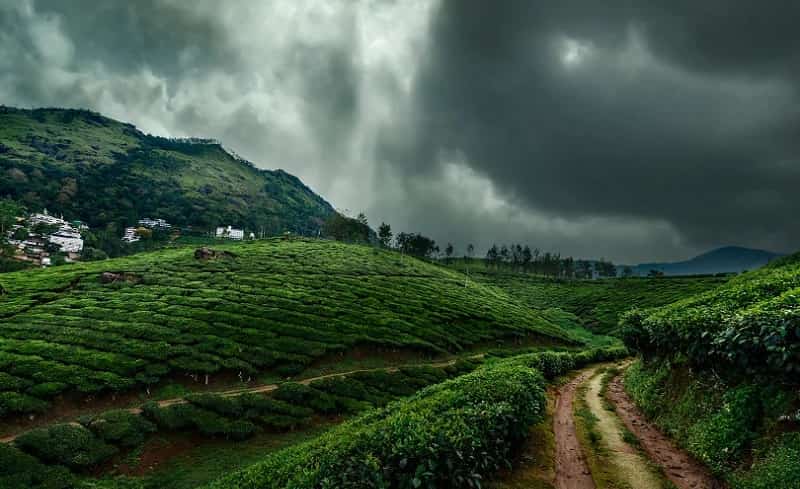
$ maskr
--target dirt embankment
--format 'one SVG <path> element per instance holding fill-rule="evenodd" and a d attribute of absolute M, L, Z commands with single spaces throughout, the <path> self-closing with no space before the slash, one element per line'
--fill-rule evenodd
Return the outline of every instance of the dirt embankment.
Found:
<path fill-rule="evenodd" d="M 725 486 L 714 479 L 707 469 L 674 444 L 671 440 L 657 429 L 653 424 L 649 423 L 624 390 L 622 383 L 622 376 L 618 375 L 610 382 L 608 390 L 608 398 L 615 407 L 616 412 L 626 426 L 638 439 L 642 448 L 651 460 L 661 467 L 672 483 L 680 489 L 721 489 Z"/>

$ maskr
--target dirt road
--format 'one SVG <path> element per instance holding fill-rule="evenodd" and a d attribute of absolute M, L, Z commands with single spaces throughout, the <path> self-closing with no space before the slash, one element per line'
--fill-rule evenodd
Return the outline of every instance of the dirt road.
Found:
<path fill-rule="evenodd" d="M 556 447 L 556 474 L 555 485 L 557 489 L 592 489 L 596 487 L 581 449 L 580 443 L 577 436 L 573 414 L 573 405 L 576 389 L 593 375 L 594 368 L 583 372 L 558 390 L 553 425 Z"/>

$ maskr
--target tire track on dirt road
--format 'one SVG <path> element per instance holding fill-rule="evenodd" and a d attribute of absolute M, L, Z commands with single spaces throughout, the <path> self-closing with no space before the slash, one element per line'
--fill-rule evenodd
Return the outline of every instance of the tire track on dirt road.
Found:
<path fill-rule="evenodd" d="M 573 405 L 577 389 L 593 375 L 597 367 L 593 367 L 581 373 L 571 381 L 560 388 L 557 395 L 553 425 L 556 447 L 556 474 L 555 485 L 557 489 L 596 489 L 595 484 L 593 480 L 577 436 L 573 412 Z"/>

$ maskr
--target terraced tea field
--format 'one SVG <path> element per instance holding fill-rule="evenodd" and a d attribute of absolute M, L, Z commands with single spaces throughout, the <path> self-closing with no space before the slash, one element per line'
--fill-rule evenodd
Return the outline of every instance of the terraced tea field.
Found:
<path fill-rule="evenodd" d="M 418 351 L 436 355 L 462 351 L 476 345 L 522 339 L 556 345 L 576 344 L 574 337 L 542 314 L 514 300 L 504 291 L 484 283 L 464 287 L 463 276 L 457 272 L 376 248 L 325 241 L 296 239 L 228 245 L 198 257 L 194 248 L 175 249 L 100 262 L 84 263 L 31 272 L 4 274 L 0 281 L 0 417 L 45 411 L 53 396 L 81 396 L 123 391 L 153 385 L 172 375 L 191 374 L 201 383 L 224 371 L 244 379 L 268 370 L 287 377 L 304 371 L 315 361 L 362 347 L 377 352 Z"/>
<path fill-rule="evenodd" d="M 616 332 L 621 315 L 632 308 L 648 308 L 661 306 L 714 289 L 727 282 L 727 277 L 679 277 L 578 280 L 557 280 L 522 274 L 502 272 L 498 273 L 487 272 L 474 275 L 479 281 L 500 287 L 514 297 L 536 309 L 559 308 L 575 314 L 583 325 L 597 333 L 607 334 Z"/>

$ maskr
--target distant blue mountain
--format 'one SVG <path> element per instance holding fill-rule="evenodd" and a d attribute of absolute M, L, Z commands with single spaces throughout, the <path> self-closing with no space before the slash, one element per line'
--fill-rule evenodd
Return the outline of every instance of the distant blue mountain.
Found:
<path fill-rule="evenodd" d="M 635 275 L 646 276 L 652 270 L 662 271 L 665 275 L 693 275 L 727 273 L 737 273 L 758 268 L 783 255 L 763 250 L 732 246 L 715 249 L 697 256 L 689 260 L 680 262 L 652 263 L 644 263 L 631 267 Z"/>

